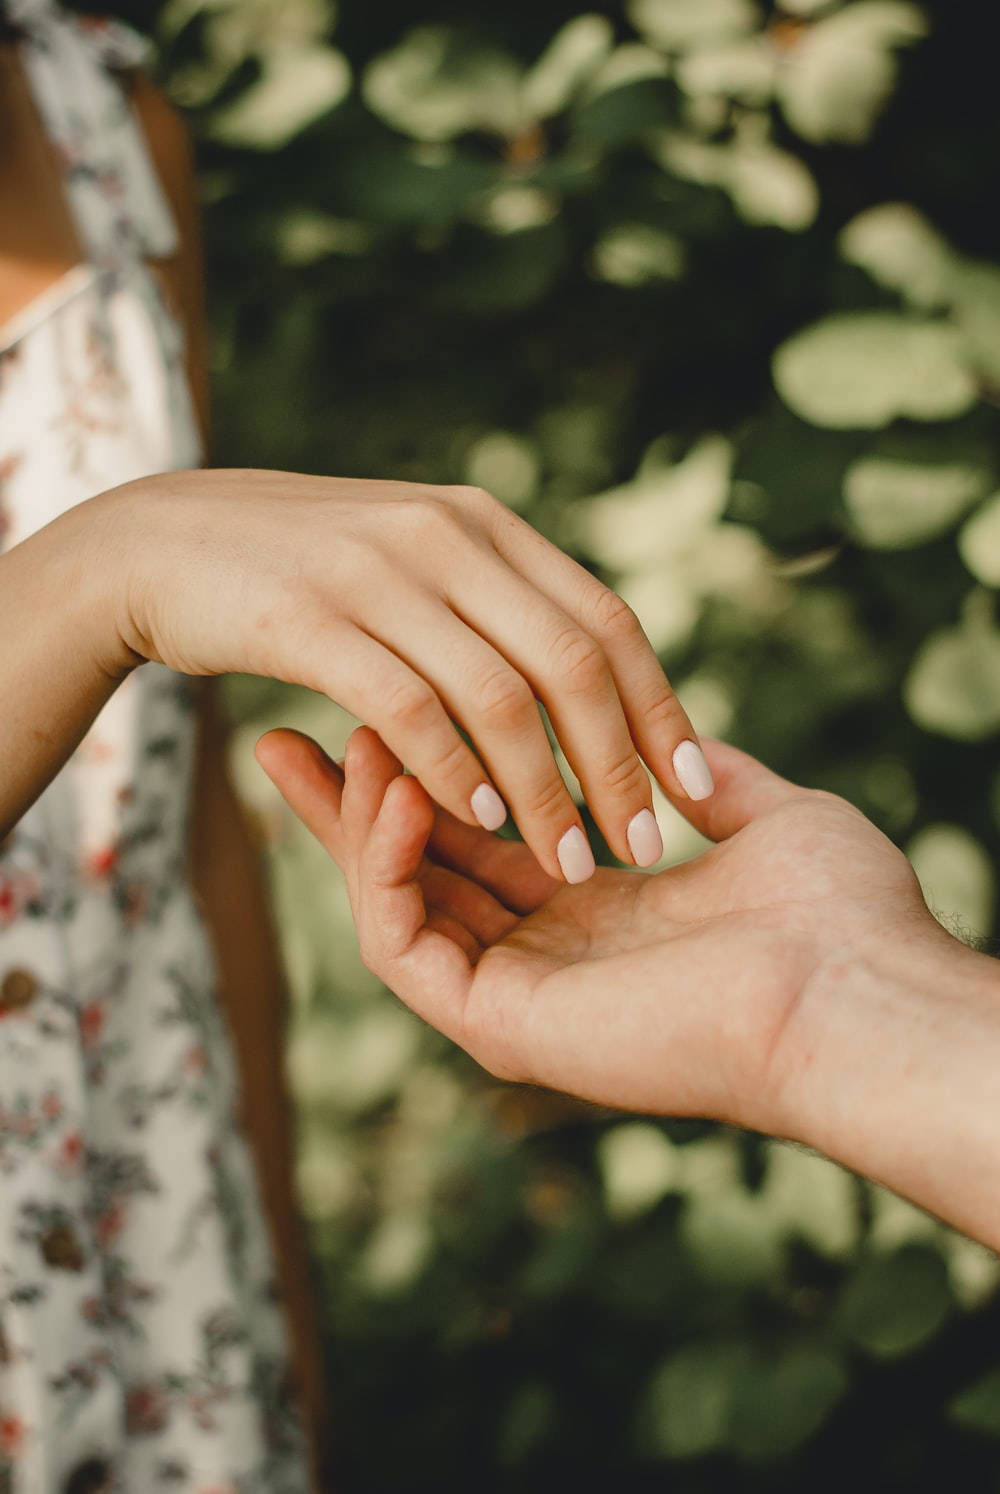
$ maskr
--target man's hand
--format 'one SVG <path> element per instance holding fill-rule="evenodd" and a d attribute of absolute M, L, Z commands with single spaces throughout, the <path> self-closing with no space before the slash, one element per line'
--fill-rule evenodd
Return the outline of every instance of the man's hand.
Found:
<path fill-rule="evenodd" d="M 698 828 L 724 843 L 686 864 L 652 876 L 604 868 L 585 885 L 567 888 L 545 875 L 528 848 L 462 824 L 435 806 L 372 731 L 362 727 L 351 738 L 345 760 L 346 782 L 315 745 L 290 732 L 271 734 L 260 743 L 258 757 L 293 807 L 346 873 L 364 961 L 405 1002 L 499 1076 L 545 1084 L 609 1105 L 660 1112 L 710 1114 L 766 1128 L 775 1124 L 785 1073 L 803 1057 L 802 997 L 816 971 L 841 950 L 886 938 L 887 924 L 925 930 L 931 923 L 913 872 L 892 844 L 843 800 L 794 787 L 734 749 L 710 743 L 717 793 L 690 814 Z"/>
<path fill-rule="evenodd" d="M 932 919 L 907 860 L 862 814 L 835 796 L 794 786 L 731 747 L 706 744 L 717 793 L 684 809 L 694 825 L 719 843 L 690 862 L 655 875 L 603 869 L 585 885 L 567 887 L 546 876 L 528 849 L 463 824 L 435 806 L 370 728 L 359 728 L 348 745 L 344 775 L 310 740 L 290 732 L 269 733 L 258 745 L 258 757 L 289 803 L 345 870 L 364 962 L 411 1007 L 500 1077 L 543 1084 L 621 1109 L 715 1117 L 808 1142 L 916 1199 L 981 1237 L 1000 1242 L 1000 1209 L 975 1197 L 983 1164 L 995 1169 L 989 1200 L 1000 1192 L 1000 1155 L 989 1119 L 1000 1099 L 1000 987 L 993 963 L 961 946 Z"/>

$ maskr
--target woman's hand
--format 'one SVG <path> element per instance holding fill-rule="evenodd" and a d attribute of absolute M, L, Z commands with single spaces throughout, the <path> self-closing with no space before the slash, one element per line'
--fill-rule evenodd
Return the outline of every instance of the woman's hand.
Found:
<path fill-rule="evenodd" d="M 714 1117 L 801 1141 L 891 1187 L 991 1246 L 1000 1249 L 1000 981 L 996 961 L 960 945 L 931 917 L 907 860 L 858 811 L 833 795 L 796 788 L 735 749 L 706 743 L 719 788 L 710 800 L 686 806 L 688 817 L 718 844 L 692 861 L 654 876 L 602 869 L 586 887 L 562 887 L 544 873 L 526 848 L 465 826 L 436 808 L 371 731 L 362 728 L 348 744 L 345 778 L 310 740 L 289 732 L 269 733 L 258 745 L 258 757 L 291 805 L 345 870 L 364 960 L 404 1001 L 499 1076 L 549 1085 L 620 1109 Z"/>
<path fill-rule="evenodd" d="M 119 633 L 132 659 L 155 659 L 188 674 L 247 672 L 303 684 L 331 697 L 374 727 L 437 802 L 465 824 L 496 829 L 505 816 L 504 799 L 539 863 L 554 877 L 579 883 L 593 872 L 593 861 L 576 808 L 563 783 L 536 703 L 540 700 L 610 847 L 621 860 L 648 866 L 662 853 L 643 758 L 674 800 L 709 795 L 712 785 L 692 729 L 635 617 L 620 599 L 505 508 L 480 490 L 326 478 L 264 471 L 208 471 L 163 475 L 103 495 L 125 518 L 116 528 L 128 545 L 129 580 L 120 610 Z"/>

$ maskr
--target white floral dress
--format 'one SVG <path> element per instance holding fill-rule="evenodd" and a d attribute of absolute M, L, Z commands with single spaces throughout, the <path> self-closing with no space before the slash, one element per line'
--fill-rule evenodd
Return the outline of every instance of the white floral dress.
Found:
<path fill-rule="evenodd" d="M 191 682 L 151 663 L 137 670 L 114 696 L 73 758 L 0 847 L 0 1494 L 301 1494 L 308 1486 L 299 1431 L 288 1395 L 284 1332 L 251 1161 L 236 1121 L 237 1095 L 228 1039 L 214 993 L 212 956 L 183 872 L 195 726 Z M 8 548 L 68 507 L 104 489 L 150 472 L 198 465 L 198 439 L 182 365 L 182 339 L 143 260 L 172 252 L 176 230 L 114 70 L 137 62 L 142 44 L 126 29 L 73 19 L 45 0 L 0 0 L 0 12 L 21 29 L 20 57 L 58 160 L 86 260 L 0 332 L 0 547 Z"/>

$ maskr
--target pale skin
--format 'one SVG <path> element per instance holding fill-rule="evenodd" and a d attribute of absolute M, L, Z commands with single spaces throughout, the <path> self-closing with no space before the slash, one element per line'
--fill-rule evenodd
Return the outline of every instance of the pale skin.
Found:
<path fill-rule="evenodd" d="M 273 731 L 259 741 L 256 756 L 291 806 L 344 870 L 365 963 L 412 1008 L 499 1077 L 556 1088 L 608 1106 L 649 1113 L 713 1117 L 804 1143 L 888 1186 L 994 1249 L 1000 1248 L 1000 1148 L 995 1120 L 1000 1104 L 1000 976 L 996 962 L 956 941 L 931 915 L 905 857 L 846 800 L 793 785 L 730 746 L 705 743 L 717 787 L 710 800 L 683 805 L 688 820 L 718 844 L 695 859 L 658 874 L 601 868 L 587 885 L 568 887 L 547 876 L 528 848 L 464 825 L 437 807 L 369 727 L 352 735 L 342 768 L 297 732 Z"/>

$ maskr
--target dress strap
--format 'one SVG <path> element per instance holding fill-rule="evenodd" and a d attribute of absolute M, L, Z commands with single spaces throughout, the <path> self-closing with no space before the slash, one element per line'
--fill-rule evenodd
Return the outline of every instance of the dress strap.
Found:
<path fill-rule="evenodd" d="M 93 20 L 68 14 L 51 0 L 5 0 L 6 17 L 22 32 L 21 54 L 33 96 L 60 163 L 74 220 L 89 259 L 105 269 L 121 268 L 138 258 L 170 256 L 179 245 L 176 225 L 148 153 L 145 139 L 117 73 L 141 65 L 148 55 L 148 44 L 123 23 Z"/>

